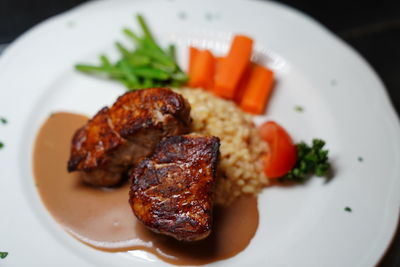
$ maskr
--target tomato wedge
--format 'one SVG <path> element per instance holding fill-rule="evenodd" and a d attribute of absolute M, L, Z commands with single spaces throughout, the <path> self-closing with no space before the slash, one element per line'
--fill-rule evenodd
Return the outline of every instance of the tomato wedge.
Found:
<path fill-rule="evenodd" d="M 283 176 L 289 172 L 293 168 L 296 163 L 297 159 L 297 152 L 296 147 L 293 143 L 292 139 L 283 127 L 273 121 L 269 121 L 259 126 L 259 132 L 263 140 L 269 144 L 270 150 L 265 160 L 265 164 L 264 169 L 265 173 L 268 178 L 278 178 Z"/>

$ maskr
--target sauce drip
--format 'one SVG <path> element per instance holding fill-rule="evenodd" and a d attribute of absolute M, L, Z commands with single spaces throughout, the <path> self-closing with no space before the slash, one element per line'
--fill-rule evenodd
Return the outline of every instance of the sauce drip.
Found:
<path fill-rule="evenodd" d="M 82 242 L 97 249 L 111 252 L 135 250 L 144 250 L 153 254 L 167 262 L 178 265 L 200 265 L 231 257 L 245 249 L 255 234 L 258 224 L 258 216 L 257 199 L 253 197 L 241 198 L 228 207 L 215 207 L 214 214 L 214 224 L 212 232 L 209 237 L 201 241 L 190 243 L 179 242 L 169 237 L 156 234 L 146 229 L 136 218 L 132 212 L 128 202 L 129 194 L 129 187 L 128 183 L 116 188 L 97 188 L 84 184 L 78 172 L 68 173 L 66 167 L 69 154 L 72 135 L 77 129 L 86 123 L 87 117 L 80 115 L 60 112 L 54 114 L 47 119 L 37 136 L 34 151 L 34 174 L 38 190 L 43 202 L 52 215 L 69 233 Z"/>

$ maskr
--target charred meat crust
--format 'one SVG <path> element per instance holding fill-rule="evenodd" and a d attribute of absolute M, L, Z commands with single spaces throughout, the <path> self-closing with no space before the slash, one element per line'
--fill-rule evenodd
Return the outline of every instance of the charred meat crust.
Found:
<path fill-rule="evenodd" d="M 111 118 L 115 129 L 123 137 L 128 139 L 137 132 L 145 130 L 149 128 L 156 128 L 160 130 L 164 129 L 166 125 L 165 122 L 176 120 L 189 130 L 191 121 L 190 116 L 190 105 L 182 96 L 168 89 L 162 88 L 154 88 L 156 89 L 151 89 L 129 92 L 119 97 L 115 103 L 110 109 Z M 133 93 L 136 96 L 132 97 Z"/>
<path fill-rule="evenodd" d="M 131 170 L 130 175 L 132 182 L 130 194 L 130 204 L 135 215 L 152 231 L 170 236 L 183 241 L 191 241 L 203 239 L 209 235 L 212 225 L 212 193 L 216 176 L 219 153 L 219 141 L 218 137 L 195 135 L 167 137 L 158 144 L 152 156 L 143 160 Z"/>
<path fill-rule="evenodd" d="M 70 159 L 68 162 L 68 170 L 69 172 L 77 170 L 87 171 L 91 171 L 101 165 L 103 165 L 110 161 L 112 156 L 111 152 L 122 145 L 127 142 L 116 132 L 115 132 L 111 124 L 109 116 L 109 108 L 104 107 L 91 119 L 90 119 L 86 125 L 77 130 L 72 139 L 71 154 Z"/>
<path fill-rule="evenodd" d="M 191 123 L 189 103 L 180 95 L 166 88 L 152 88 L 150 89 L 128 92 L 118 98 L 111 108 L 104 107 L 84 126 L 78 130 L 73 137 L 70 156 L 67 167 L 68 171 L 84 171 L 84 181 L 97 186 L 111 186 L 120 182 L 122 172 L 126 172 L 130 166 L 151 153 L 158 142 L 163 138 L 167 136 L 182 134 L 189 132 Z"/>

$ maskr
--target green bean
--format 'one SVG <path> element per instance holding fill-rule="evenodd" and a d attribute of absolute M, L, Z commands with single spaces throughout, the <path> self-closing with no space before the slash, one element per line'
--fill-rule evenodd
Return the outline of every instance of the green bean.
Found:
<path fill-rule="evenodd" d="M 129 57 L 131 53 L 130 53 L 128 49 L 123 46 L 120 42 L 115 42 L 115 44 L 117 48 L 121 54 L 122 56 Z"/>
<path fill-rule="evenodd" d="M 144 78 L 144 80 L 142 84 L 143 88 L 150 88 L 154 86 L 153 80 L 149 78 Z"/>
<path fill-rule="evenodd" d="M 171 44 L 168 46 L 167 53 L 171 59 L 175 62 L 176 62 L 176 49 L 175 45 Z"/>
<path fill-rule="evenodd" d="M 173 66 L 167 66 L 158 62 L 153 62 L 149 65 L 152 67 L 156 69 L 159 69 L 169 73 L 172 74 L 176 71 L 176 67 L 175 65 Z"/>
<path fill-rule="evenodd" d="M 152 41 L 154 44 L 155 42 L 155 41 L 145 21 L 143 17 L 139 14 L 137 15 L 137 19 L 139 23 L 139 25 L 140 25 L 145 36 L 146 37 Z"/>
<path fill-rule="evenodd" d="M 102 66 L 105 67 L 111 67 L 111 65 L 110 61 L 105 55 L 101 55 L 100 58 L 101 63 L 102 61 Z"/>
<path fill-rule="evenodd" d="M 161 70 L 148 67 L 140 67 L 132 69 L 134 73 L 138 76 L 140 76 L 146 78 L 154 79 L 163 81 L 166 80 L 170 79 L 170 75 L 166 72 Z"/>
<path fill-rule="evenodd" d="M 149 57 L 155 61 L 165 66 L 175 70 L 176 69 L 176 65 L 169 57 L 162 53 L 156 50 L 141 48 L 143 49 L 138 49 L 137 52 L 141 54 Z"/>
<path fill-rule="evenodd" d="M 134 32 L 127 28 L 124 28 L 123 31 L 124 34 L 134 41 L 137 45 L 141 45 L 142 41 Z"/>
<path fill-rule="evenodd" d="M 139 82 L 138 78 L 133 70 L 134 69 L 131 69 L 127 60 L 125 59 L 124 59 L 120 61 L 120 67 L 122 71 L 125 75 L 127 80 L 130 84 L 135 85 L 139 84 Z"/>
<path fill-rule="evenodd" d="M 129 90 L 134 90 L 152 87 L 163 86 L 171 86 L 169 85 L 180 86 L 188 80 L 187 75 L 180 69 L 176 62 L 176 46 L 170 45 L 164 50 L 157 44 L 144 19 L 141 15 L 137 15 L 138 22 L 143 32 L 141 37 L 128 28 L 124 28 L 123 32 L 135 45 L 135 49 L 131 50 L 126 47 L 120 42 L 116 42 L 115 45 L 121 55 L 120 59 L 114 64 L 104 55 L 100 55 L 100 66 L 81 64 L 76 65 L 75 68 L 79 71 L 87 73 L 100 74 L 104 74 L 123 83 Z"/>
<path fill-rule="evenodd" d="M 98 72 L 110 74 L 110 75 L 118 77 L 119 76 L 123 76 L 123 73 L 118 69 L 111 67 L 95 66 L 83 64 L 76 64 L 75 67 L 76 70 L 84 72 Z"/>
<path fill-rule="evenodd" d="M 136 67 L 147 66 L 151 64 L 151 60 L 150 57 L 134 52 L 136 53 L 131 54 L 128 59 L 130 64 L 134 67 Z"/>
<path fill-rule="evenodd" d="M 165 57 L 168 58 L 170 62 L 173 62 L 173 59 L 169 57 L 169 55 L 162 49 L 158 46 L 158 44 L 149 39 L 145 37 L 142 40 L 142 46 L 144 49 L 148 49 L 153 51 L 155 53 L 161 54 Z"/>

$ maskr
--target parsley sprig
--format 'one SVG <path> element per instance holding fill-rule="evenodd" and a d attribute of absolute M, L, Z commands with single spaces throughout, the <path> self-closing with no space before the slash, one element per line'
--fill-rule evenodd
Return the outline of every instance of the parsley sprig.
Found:
<path fill-rule="evenodd" d="M 328 150 L 323 149 L 325 145 L 325 141 L 318 139 L 312 139 L 312 146 L 310 146 L 304 142 L 300 142 L 300 143 L 296 145 L 298 159 L 293 169 L 280 179 L 283 182 L 287 181 L 296 182 L 303 182 L 313 175 L 321 177 L 327 175 L 330 168 L 330 164 L 328 161 Z"/>
<path fill-rule="evenodd" d="M 8 253 L 9 252 L 0 252 L 0 258 L 3 259 L 7 257 Z"/>

